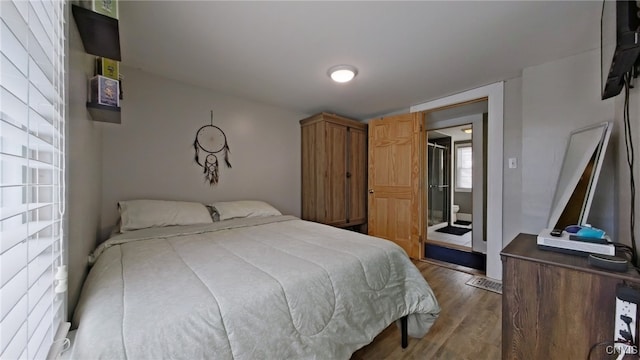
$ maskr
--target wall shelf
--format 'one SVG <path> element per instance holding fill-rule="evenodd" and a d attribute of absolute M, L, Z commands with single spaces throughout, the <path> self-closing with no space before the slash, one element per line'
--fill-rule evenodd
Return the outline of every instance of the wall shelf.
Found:
<path fill-rule="evenodd" d="M 112 123 L 121 124 L 121 108 L 119 107 L 103 105 L 91 102 L 87 102 L 86 106 L 93 120 L 96 121 Z"/>
<path fill-rule="evenodd" d="M 119 20 L 90 10 L 77 5 L 72 5 L 72 11 L 85 51 L 90 54 L 114 60 L 121 61 L 120 43 L 119 36 Z M 121 107 L 103 105 L 95 102 L 87 102 L 86 107 L 91 117 L 95 121 L 121 124 Z"/>
<path fill-rule="evenodd" d="M 119 36 L 119 20 L 103 15 L 76 5 L 72 5 L 72 11 L 85 51 L 90 54 L 116 60 L 121 61 L 120 43 Z"/>

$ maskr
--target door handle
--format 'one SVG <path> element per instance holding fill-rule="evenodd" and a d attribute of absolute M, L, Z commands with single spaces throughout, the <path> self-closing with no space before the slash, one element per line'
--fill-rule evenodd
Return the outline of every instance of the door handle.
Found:
<path fill-rule="evenodd" d="M 373 195 L 374 191 L 373 189 L 369 189 L 368 191 L 371 195 L 372 193 Z"/>

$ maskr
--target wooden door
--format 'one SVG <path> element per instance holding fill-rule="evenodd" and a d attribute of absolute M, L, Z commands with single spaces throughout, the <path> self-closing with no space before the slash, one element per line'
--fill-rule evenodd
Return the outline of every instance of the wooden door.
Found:
<path fill-rule="evenodd" d="M 348 149 L 348 172 L 347 176 L 348 186 L 348 217 L 349 223 L 358 224 L 366 223 L 367 203 L 367 136 L 366 129 L 353 128 L 349 128 Z"/>
<path fill-rule="evenodd" d="M 422 113 L 413 113 L 387 117 L 369 121 L 369 170 L 368 174 L 369 200 L 368 224 L 369 234 L 391 240 L 403 248 L 409 256 L 416 259 L 421 257 L 421 246 L 420 242 L 421 228 L 420 203 L 419 189 L 420 185 L 420 164 L 419 160 L 420 126 L 423 117 Z"/>

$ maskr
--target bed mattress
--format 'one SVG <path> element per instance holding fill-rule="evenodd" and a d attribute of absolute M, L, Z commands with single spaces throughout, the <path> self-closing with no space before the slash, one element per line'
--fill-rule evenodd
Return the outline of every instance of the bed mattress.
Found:
<path fill-rule="evenodd" d="M 72 358 L 84 359 L 348 359 L 354 351 L 371 342 L 375 336 L 400 317 L 408 315 L 409 336 L 423 337 L 437 317 L 440 310 L 432 290 L 401 248 L 386 240 L 306 221 L 290 216 L 270 216 L 261 218 L 235 219 L 210 224 L 146 229 L 119 234 L 100 245 L 92 255 L 93 265 L 85 283 L 73 320 L 77 329 Z"/>

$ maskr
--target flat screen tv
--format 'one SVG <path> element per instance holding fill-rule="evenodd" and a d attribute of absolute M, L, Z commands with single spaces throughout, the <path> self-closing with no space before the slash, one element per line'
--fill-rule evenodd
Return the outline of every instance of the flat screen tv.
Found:
<path fill-rule="evenodd" d="M 637 30 L 640 23 L 638 19 L 638 7 L 635 1 L 603 0 L 601 19 L 601 70 L 602 100 L 618 95 L 624 86 L 624 74 L 631 71 L 640 53 L 640 35 Z"/>

